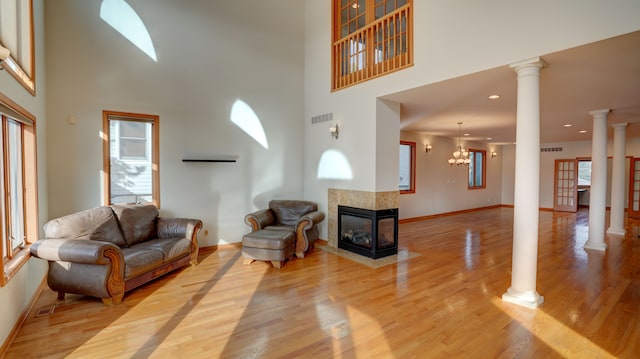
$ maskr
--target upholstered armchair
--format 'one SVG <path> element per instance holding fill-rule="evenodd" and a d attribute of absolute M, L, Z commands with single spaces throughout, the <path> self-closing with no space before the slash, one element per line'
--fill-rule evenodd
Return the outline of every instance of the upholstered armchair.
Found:
<path fill-rule="evenodd" d="M 300 258 L 304 258 L 305 254 L 313 250 L 315 241 L 318 239 L 319 233 L 317 224 L 323 221 L 325 216 L 323 212 L 317 210 L 317 206 L 316 202 L 297 200 L 273 200 L 269 202 L 269 208 L 260 210 L 246 215 L 245 219 L 245 223 L 251 227 L 253 232 L 263 229 L 282 230 L 288 230 L 294 232 L 296 237 L 295 252 L 296 257 Z"/>

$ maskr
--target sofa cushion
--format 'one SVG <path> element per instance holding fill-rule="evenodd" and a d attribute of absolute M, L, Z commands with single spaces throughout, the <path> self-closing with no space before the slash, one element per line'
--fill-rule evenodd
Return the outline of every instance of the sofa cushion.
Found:
<path fill-rule="evenodd" d="M 183 237 L 181 238 L 169 238 L 155 239 L 139 243 L 132 248 L 148 250 L 155 250 L 162 253 L 164 262 L 170 261 L 190 253 L 190 248 L 191 244 L 191 240 Z"/>
<path fill-rule="evenodd" d="M 277 224 L 291 226 L 295 226 L 300 218 L 306 214 L 317 210 L 317 204 L 311 201 L 293 200 L 273 200 L 269 202 L 269 208 L 275 213 Z"/>
<path fill-rule="evenodd" d="M 120 228 L 112 210 L 108 207 L 97 207 L 68 215 L 51 220 L 44 225 L 45 238 L 83 239 L 109 242 L 121 247 L 126 247 L 127 243 L 123 237 Z"/>
<path fill-rule="evenodd" d="M 130 247 L 136 244 L 156 237 L 156 220 L 158 216 L 158 209 L 153 205 L 135 205 L 131 206 L 125 205 L 112 205 L 111 207 L 118 219 L 124 239 Z"/>
<path fill-rule="evenodd" d="M 145 273 L 154 268 L 161 265 L 163 262 L 163 255 L 160 251 L 152 249 L 130 248 L 124 248 L 123 252 L 125 264 L 125 272 L 124 276 L 126 280 L 139 275 Z"/>

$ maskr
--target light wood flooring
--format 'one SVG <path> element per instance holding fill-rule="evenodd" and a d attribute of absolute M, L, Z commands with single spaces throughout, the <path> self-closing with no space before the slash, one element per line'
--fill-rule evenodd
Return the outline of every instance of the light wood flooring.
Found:
<path fill-rule="evenodd" d="M 46 288 L 7 354 L 7 358 L 379 358 L 640 358 L 640 220 L 627 220 L 627 237 L 609 239 L 607 252 L 585 251 L 582 247 L 587 238 L 588 211 L 582 210 L 578 214 L 541 212 L 538 272 L 538 292 L 546 298 L 544 304 L 534 311 L 501 301 L 501 296 L 510 285 L 513 208 L 495 208 L 400 225 L 400 247 L 421 256 L 380 268 L 374 269 L 326 251 L 316 250 L 305 258 L 287 262 L 280 271 L 263 261 L 244 266 L 238 245 L 227 245 L 201 253 L 199 266 L 177 271 L 127 294 L 119 307 L 105 307 L 100 300 L 69 294 L 64 302 L 56 304 L 55 294 Z"/>

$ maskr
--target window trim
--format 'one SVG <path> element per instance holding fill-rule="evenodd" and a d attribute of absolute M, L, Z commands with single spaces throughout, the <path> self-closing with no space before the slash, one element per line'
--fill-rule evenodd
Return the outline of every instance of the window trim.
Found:
<path fill-rule="evenodd" d="M 415 187 L 416 187 L 415 183 L 416 173 L 416 142 L 408 141 L 400 141 L 400 145 L 406 145 L 410 147 L 411 154 L 410 165 L 410 188 L 407 190 L 399 190 L 401 194 L 412 194 L 416 192 Z"/>
<path fill-rule="evenodd" d="M 24 65 L 20 63 L 15 59 L 16 55 L 12 53 L 7 59 L 0 64 L 3 68 L 21 84 L 32 96 L 36 95 L 35 81 L 36 77 L 35 51 L 34 32 L 33 9 L 33 0 L 23 0 L 28 2 L 29 11 L 28 18 L 28 24 L 23 23 L 22 19 L 16 19 L 19 28 L 15 30 L 19 33 L 23 31 L 24 27 L 28 26 L 28 38 L 29 44 L 27 46 L 29 53 L 25 55 L 30 57 L 30 66 L 28 74 L 24 69 Z M 4 42 L 0 39 L 0 45 Z"/>
<path fill-rule="evenodd" d="M 151 203 L 160 209 L 159 160 L 159 116 L 155 115 L 103 110 L 103 129 L 102 133 L 103 149 L 103 205 L 111 205 L 111 189 L 110 134 L 109 121 L 114 118 L 120 118 L 123 120 L 143 122 L 152 124 L 151 137 L 151 157 L 152 179 L 152 199 Z"/>
<path fill-rule="evenodd" d="M 0 263 L 3 268 L 3 273 L 0 279 L 0 287 L 4 287 L 27 262 L 30 257 L 30 244 L 36 241 L 39 235 L 39 229 L 37 179 L 36 117 L 1 93 L 0 94 L 0 106 L 2 123 L 4 127 L 4 118 L 11 118 L 21 123 L 22 149 L 22 166 L 24 228 L 25 245 L 16 252 L 8 256 L 0 255 Z M 3 144 L 5 167 L 6 169 L 7 144 L 3 139 Z M 0 175 L 4 176 L 5 186 L 2 190 L 7 191 L 8 171 Z M 6 213 L 2 213 L 0 220 L 7 221 Z M 2 234 L 2 241 L 6 240 L 6 233 Z M 5 202 L 9 200 L 7 196 L 4 197 Z"/>
<path fill-rule="evenodd" d="M 482 184 L 479 186 L 473 186 L 469 185 L 469 181 L 467 181 L 468 187 L 469 190 L 484 189 L 486 188 L 486 169 L 487 159 L 486 150 L 476 149 L 468 149 L 469 157 L 472 157 L 471 154 L 474 153 L 473 160 L 471 164 L 470 162 L 469 169 L 469 178 L 474 178 L 474 185 L 475 181 L 476 174 L 475 172 L 477 167 L 475 163 L 473 163 L 476 159 L 475 153 L 481 153 L 483 158 L 482 163 Z M 471 171 L 474 170 L 473 176 L 471 176 Z"/>

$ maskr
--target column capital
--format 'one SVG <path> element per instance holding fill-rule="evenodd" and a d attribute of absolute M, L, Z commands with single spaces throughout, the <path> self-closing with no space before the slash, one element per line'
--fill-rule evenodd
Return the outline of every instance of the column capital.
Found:
<path fill-rule="evenodd" d="M 517 73 L 520 69 L 527 68 L 535 67 L 539 69 L 543 68 L 543 67 L 547 66 L 547 63 L 540 57 L 535 57 L 531 58 L 519 61 L 509 64 L 509 67 L 514 69 Z"/>
<path fill-rule="evenodd" d="M 615 129 L 624 128 L 625 128 L 630 124 L 625 122 L 626 123 L 618 123 L 610 124 L 611 127 Z"/>
<path fill-rule="evenodd" d="M 593 110 L 588 113 L 595 118 L 596 117 L 606 117 L 610 111 L 610 109 L 602 109 L 598 110 Z"/>

